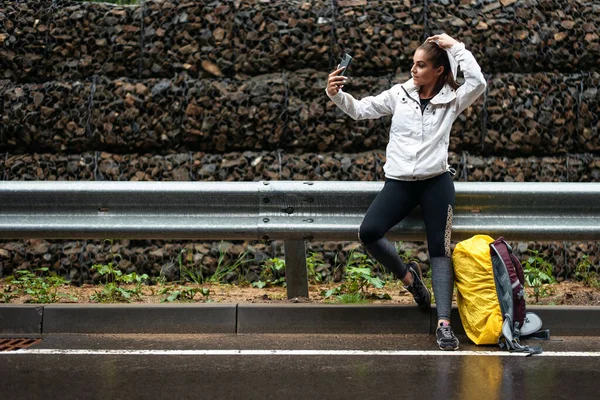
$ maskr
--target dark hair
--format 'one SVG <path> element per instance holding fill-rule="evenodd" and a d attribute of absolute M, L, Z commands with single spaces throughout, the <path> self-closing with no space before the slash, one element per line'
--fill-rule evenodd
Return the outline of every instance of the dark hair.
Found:
<path fill-rule="evenodd" d="M 447 52 L 434 42 L 425 42 L 417 49 L 422 49 L 427 54 L 430 61 L 436 69 L 442 65 L 444 68 L 444 72 L 438 78 L 435 88 L 436 92 L 440 90 L 447 83 L 452 88 L 456 90 L 460 85 L 455 80 L 453 74 L 452 74 Z"/>

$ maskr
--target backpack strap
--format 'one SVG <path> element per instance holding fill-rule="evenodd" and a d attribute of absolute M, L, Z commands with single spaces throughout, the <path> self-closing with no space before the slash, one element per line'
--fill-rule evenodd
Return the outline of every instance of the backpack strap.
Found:
<path fill-rule="evenodd" d="M 540 330 L 524 336 L 521 336 L 521 338 L 530 339 L 546 340 L 550 340 L 550 331 L 551 330 L 548 329 L 544 330 Z"/>
<path fill-rule="evenodd" d="M 523 345 L 517 340 L 511 342 L 507 341 L 503 336 L 499 340 L 499 346 L 504 349 L 506 349 L 510 352 L 517 352 L 528 353 L 527 357 L 536 354 L 540 354 L 544 351 L 539 347 L 534 347 Z"/>
<path fill-rule="evenodd" d="M 490 247 L 492 251 L 491 256 L 493 272 L 497 295 L 504 320 L 510 319 L 511 327 L 514 313 L 511 283 L 507 268 L 499 252 L 494 243 L 490 243 Z"/>
<path fill-rule="evenodd" d="M 512 334 L 509 334 L 510 330 L 509 326 L 507 332 L 504 328 L 498 340 L 499 347 L 507 350 L 510 352 L 520 352 L 529 353 L 528 356 L 536 354 L 541 354 L 543 350 L 539 347 L 533 347 L 521 344 L 518 337 L 513 337 Z M 505 320 L 506 323 L 502 326 L 507 325 Z M 506 331 L 507 335 L 504 335 Z"/>

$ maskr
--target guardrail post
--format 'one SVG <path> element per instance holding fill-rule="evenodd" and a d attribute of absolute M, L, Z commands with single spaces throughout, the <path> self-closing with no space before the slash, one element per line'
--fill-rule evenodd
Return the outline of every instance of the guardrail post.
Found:
<path fill-rule="evenodd" d="M 304 240 L 284 240 L 284 247 L 286 268 L 285 272 L 287 287 L 287 296 L 289 300 L 296 297 L 304 297 L 308 298 L 308 281 L 306 261 L 306 248 Z"/>

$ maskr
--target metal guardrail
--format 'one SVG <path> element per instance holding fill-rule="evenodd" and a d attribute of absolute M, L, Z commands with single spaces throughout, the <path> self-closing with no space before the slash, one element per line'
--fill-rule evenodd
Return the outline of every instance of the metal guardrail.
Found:
<path fill-rule="evenodd" d="M 90 182 L 0 181 L 0 239 L 26 239 L 35 238 L 58 239 L 118 238 L 141 239 L 208 239 L 285 240 L 288 297 L 306 296 L 308 292 L 306 280 L 305 240 L 357 240 L 358 228 L 370 203 L 383 186 L 383 182 L 272 181 L 250 182 Z M 511 240 L 600 240 L 600 183 L 478 183 L 456 182 L 457 195 L 453 223 L 453 240 L 461 240 L 476 234 L 487 234 L 493 237 L 503 236 Z M 388 237 L 394 240 L 425 240 L 425 229 L 418 207 L 409 217 L 392 229 Z"/>

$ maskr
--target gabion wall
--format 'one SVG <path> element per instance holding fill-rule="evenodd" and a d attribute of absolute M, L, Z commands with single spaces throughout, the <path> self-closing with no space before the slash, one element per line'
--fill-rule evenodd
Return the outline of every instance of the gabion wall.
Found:
<path fill-rule="evenodd" d="M 128 6 L 60 0 L 0 0 L 0 180 L 115 180 L 194 181 L 313 180 L 381 180 L 390 119 L 356 122 L 340 112 L 324 93 L 327 76 L 345 51 L 355 57 L 349 73 L 352 79 L 346 90 L 358 97 L 375 94 L 407 79 L 414 51 L 427 36 L 444 31 L 465 43 L 478 60 L 488 81 L 487 92 L 455 121 L 450 147 L 450 164 L 458 171 L 455 181 L 507 181 L 594 182 L 600 177 L 600 71 L 600 4 L 581 0 L 424 0 L 292 0 L 140 1 L 138 5 Z M 94 281 L 88 267 L 118 251 L 122 256 L 121 267 L 155 275 L 162 273 L 172 276 L 183 250 L 189 262 L 210 271 L 223 247 L 233 259 L 246 250 L 259 261 L 268 256 L 282 256 L 280 243 L 202 243 L 163 241 L 118 241 L 109 249 L 100 241 L 32 241 L 0 241 L 0 277 L 18 269 L 47 265 L 78 283 Z M 529 248 L 542 251 L 555 266 L 556 276 L 567 277 L 585 254 L 598 266 L 598 243 L 531 243 L 515 244 L 524 258 Z M 328 264 L 321 273 L 328 275 L 357 243 L 310 243 L 311 250 L 323 253 Z M 402 243 L 405 249 L 427 262 L 425 243 Z"/>
<path fill-rule="evenodd" d="M 186 75 L 164 78 L 142 79 L 95 77 L 81 81 L 51 81 L 43 83 L 16 83 L 4 81 L 0 85 L 4 110 L 0 127 L 0 150 L 11 152 L 79 153 L 89 151 L 128 152 L 199 151 L 215 153 L 250 150 L 283 150 L 287 152 L 355 152 L 382 149 L 387 140 L 390 118 L 357 122 L 344 115 L 323 93 L 328 73 L 311 69 L 254 76 L 243 79 L 193 79 Z M 600 82 L 600 73 L 588 74 L 535 73 L 531 74 L 500 73 L 490 76 L 487 92 L 458 119 L 454 126 L 450 150 L 457 152 L 466 151 L 482 155 L 535 156 L 576 153 L 600 153 L 599 117 L 600 111 L 599 95 L 596 87 Z M 349 90 L 358 97 L 381 92 L 409 75 L 403 74 L 399 77 L 354 77 Z"/>
<path fill-rule="evenodd" d="M 600 40 L 598 33 L 600 6 L 596 2 L 584 0 L 325 0 L 219 0 L 212 1 L 141 0 L 139 5 L 123 7 L 100 3 L 85 3 L 63 0 L 2 0 L 2 76 L 18 83 L 84 79 L 95 75 L 137 78 L 169 78 L 183 72 L 194 78 L 226 77 L 233 78 L 309 68 L 325 72 L 333 67 L 343 52 L 350 52 L 356 58 L 352 68 L 352 76 L 375 76 L 409 71 L 414 51 L 428 35 L 443 31 L 463 41 L 473 52 L 486 73 L 524 73 L 556 71 L 565 73 L 597 71 L 600 61 Z"/>

